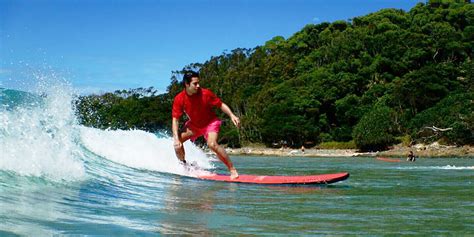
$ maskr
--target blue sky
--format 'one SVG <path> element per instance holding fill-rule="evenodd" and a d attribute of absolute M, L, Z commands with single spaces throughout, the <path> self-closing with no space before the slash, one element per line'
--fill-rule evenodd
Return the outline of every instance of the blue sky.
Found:
<path fill-rule="evenodd" d="M 423 1 L 405 0 L 219 0 L 189 0 L 185 1 L 171 0 L 0 0 L 0 87 L 23 89 L 38 73 L 47 77 L 58 77 L 66 79 L 81 93 L 97 93 L 124 89 L 153 86 L 161 93 L 165 91 L 170 82 L 172 71 L 179 70 L 191 63 L 204 62 L 212 57 L 237 48 L 254 48 L 277 36 L 289 37 L 308 24 L 316 24 L 338 20 L 346 20 L 386 8 L 394 8 L 408 10 Z"/>

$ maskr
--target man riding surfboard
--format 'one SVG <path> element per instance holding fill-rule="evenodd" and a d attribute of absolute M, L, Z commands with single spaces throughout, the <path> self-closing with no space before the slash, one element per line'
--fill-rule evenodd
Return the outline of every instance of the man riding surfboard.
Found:
<path fill-rule="evenodd" d="M 215 95 L 211 90 L 200 87 L 200 80 L 199 73 L 193 71 L 189 71 L 184 74 L 183 79 L 184 89 L 174 98 L 172 110 L 172 128 L 175 152 L 177 157 L 181 162 L 186 163 L 183 143 L 189 139 L 195 141 L 198 137 L 203 136 L 206 140 L 208 146 L 227 167 L 230 173 L 230 178 L 235 179 L 239 177 L 238 173 L 225 150 L 217 143 L 221 122 L 212 109 L 216 107 L 221 109 L 224 113 L 228 115 L 236 127 L 240 128 L 240 121 L 238 117 L 233 114 L 232 110 Z M 185 122 L 183 129 L 179 132 L 179 120 L 185 112 L 189 120 Z"/>

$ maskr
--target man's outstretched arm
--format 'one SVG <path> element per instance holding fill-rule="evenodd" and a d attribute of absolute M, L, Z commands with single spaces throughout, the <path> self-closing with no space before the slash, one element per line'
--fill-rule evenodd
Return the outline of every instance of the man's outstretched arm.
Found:
<path fill-rule="evenodd" d="M 229 116 L 234 124 L 237 128 L 240 128 L 240 120 L 225 103 L 222 103 L 221 107 L 220 107 L 223 112 Z"/>

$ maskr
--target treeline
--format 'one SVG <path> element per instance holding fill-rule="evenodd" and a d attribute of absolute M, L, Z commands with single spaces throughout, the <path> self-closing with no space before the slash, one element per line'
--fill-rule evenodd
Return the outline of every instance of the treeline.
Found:
<path fill-rule="evenodd" d="M 148 88 L 140 88 L 129 90 L 122 90 L 111 93 L 106 93 L 102 95 L 92 95 L 79 97 L 76 105 L 78 117 L 83 125 L 93 127 L 104 129 L 140 129 L 150 131 L 166 130 L 170 128 L 171 122 L 170 118 L 172 99 L 168 94 L 163 94 L 157 95 L 157 91 L 152 87 Z"/>
<path fill-rule="evenodd" d="M 354 142 L 358 148 L 365 150 L 378 150 L 407 139 L 412 142 L 442 141 L 446 144 L 474 144 L 474 63 L 472 59 L 474 51 L 474 5 L 460 1 L 433 1 L 428 4 L 420 3 L 408 12 L 402 10 L 388 9 L 346 21 L 308 25 L 289 38 L 275 37 L 261 46 L 251 49 L 236 49 L 211 58 L 207 62 L 188 65 L 182 71 L 191 69 L 201 71 L 201 85 L 211 89 L 228 104 L 241 119 L 243 128 L 237 131 L 230 122 L 225 122 L 221 134 L 222 141 L 236 147 L 248 141 L 269 144 L 286 140 L 291 146 L 312 145 L 327 141 Z M 172 79 L 166 94 L 145 96 L 134 90 L 82 97 L 78 104 L 80 117 L 85 125 L 103 128 L 138 128 L 154 131 L 158 129 L 169 129 L 171 122 L 170 110 L 173 97 L 183 89 L 178 71 Z"/>

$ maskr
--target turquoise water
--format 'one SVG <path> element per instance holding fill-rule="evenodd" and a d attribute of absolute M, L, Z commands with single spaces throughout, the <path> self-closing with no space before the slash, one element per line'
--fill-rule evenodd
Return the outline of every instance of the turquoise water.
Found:
<path fill-rule="evenodd" d="M 0 88 L 0 101 L 4 106 L 0 107 L 0 236 L 18 235 L 31 236 L 72 235 L 128 236 L 185 235 L 372 235 L 474 235 L 474 159 L 447 158 L 443 159 L 419 159 L 414 163 L 389 163 L 370 158 L 231 157 L 241 174 L 282 175 L 297 175 L 348 172 L 352 174 L 348 180 L 330 185 L 310 186 L 281 186 L 234 184 L 197 180 L 177 162 L 172 149 L 172 141 L 169 137 L 137 130 L 127 131 L 99 130 L 78 125 L 72 107 L 73 93 L 66 86 L 60 90 L 47 91 L 42 103 L 31 106 L 18 105 L 16 96 L 4 97 Z M 187 159 L 208 171 L 226 172 L 221 163 L 187 142 Z"/>

